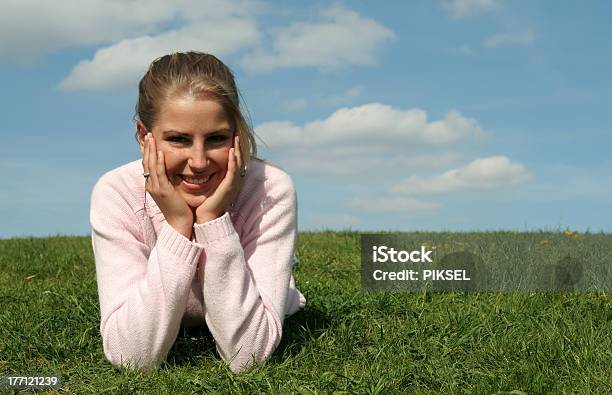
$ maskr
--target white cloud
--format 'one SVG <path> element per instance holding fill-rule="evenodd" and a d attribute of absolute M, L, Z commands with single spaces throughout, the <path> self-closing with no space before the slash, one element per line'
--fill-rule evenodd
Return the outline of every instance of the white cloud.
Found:
<path fill-rule="evenodd" d="M 195 22 L 177 30 L 168 31 L 156 36 L 147 36 L 121 41 L 108 47 L 99 49 L 91 60 L 83 60 L 75 67 L 67 78 L 60 83 L 60 88 L 66 90 L 102 90 L 135 85 L 153 59 L 171 52 L 193 50 L 212 53 L 220 57 L 244 47 L 255 43 L 258 39 L 258 32 L 254 21 L 249 19 L 229 17 L 206 22 Z"/>
<path fill-rule="evenodd" d="M 430 194 L 464 191 L 477 191 L 498 189 L 518 185 L 529 181 L 533 178 L 524 165 L 513 163 L 506 156 L 493 156 L 495 157 L 480 158 L 473 161 L 463 167 L 447 171 L 440 175 L 428 179 L 416 176 L 412 176 L 398 183 L 392 190 L 399 193 L 408 194 Z"/>
<path fill-rule="evenodd" d="M 492 10 L 498 6 L 498 0 L 447 0 L 442 4 L 452 18 L 459 19 L 474 15 L 481 14 Z"/>
<path fill-rule="evenodd" d="M 272 121 L 261 124 L 255 128 L 255 132 L 259 137 L 263 139 L 268 146 L 279 146 L 290 145 L 299 142 L 302 138 L 302 130 L 288 121 Z"/>
<path fill-rule="evenodd" d="M 111 44 L 121 40 L 132 39 L 145 35 L 159 33 L 178 20 L 188 23 L 196 21 L 223 19 L 230 15 L 246 17 L 260 8 L 260 4 L 254 1 L 236 0 L 231 1 L 215 0 L 179 0 L 175 1 L 157 0 L 92 0 L 84 1 L 62 0 L 47 1 L 33 0 L 6 0 L 2 2 L 0 17 L 0 63 L 23 65 L 33 65 L 47 55 L 64 48 L 87 45 Z"/>
<path fill-rule="evenodd" d="M 354 65 L 376 65 L 376 55 L 381 46 L 385 41 L 395 38 L 394 33 L 373 19 L 364 17 L 353 11 L 339 5 L 335 5 L 320 12 L 322 21 L 315 23 L 296 22 L 285 28 L 278 29 L 274 35 L 272 49 L 260 48 L 242 58 L 242 64 L 245 69 L 251 71 L 267 71 L 283 67 L 294 67 L 307 66 L 325 68 L 332 68 L 347 64 Z"/>
<path fill-rule="evenodd" d="M 352 199 L 349 203 L 349 205 L 357 209 L 372 213 L 381 213 L 407 215 L 412 215 L 428 213 L 435 211 L 441 207 L 439 203 L 421 201 L 413 198 L 399 197 L 383 197 L 367 198 L 359 197 Z"/>
<path fill-rule="evenodd" d="M 524 45 L 531 44 L 535 38 L 535 34 L 531 31 L 522 31 L 524 32 L 502 33 L 496 34 L 489 37 L 484 41 L 484 46 L 488 48 L 495 48 L 501 45 L 509 44 Z"/>
<path fill-rule="evenodd" d="M 254 15 L 264 7 L 259 2 L 246 0 L 179 0 L 171 2 L 160 0 L 92 0 L 85 2 L 62 0 L 51 2 L 23 0 L 4 3 L 0 19 L 0 63 L 32 65 L 52 53 L 65 48 L 84 46 L 101 46 L 90 59 L 82 59 L 61 83 L 60 88 L 66 90 L 104 90 L 134 84 L 154 58 L 170 52 L 190 49 L 214 53 L 223 56 L 248 48 L 258 48 L 244 58 L 242 64 L 249 70 L 296 66 L 335 67 L 346 64 L 371 65 L 376 64 L 376 54 L 382 42 L 394 38 L 393 32 L 371 19 L 338 5 L 322 10 L 320 14 L 321 21 L 317 23 L 294 23 L 275 32 L 271 53 L 260 46 L 261 37 Z"/>
<path fill-rule="evenodd" d="M 88 45 L 112 42 L 121 38 L 153 32 L 159 29 L 162 24 L 169 21 L 175 16 L 177 10 L 170 2 L 160 1 L 136 0 L 128 3 L 117 0 L 92 0 L 85 2 L 76 2 L 68 0 L 45 1 L 27 0 L 4 1 L 0 15 L 0 62 L 24 65 L 32 65 L 46 55 L 63 48 L 80 45 Z"/>
<path fill-rule="evenodd" d="M 368 144 L 388 146 L 402 145 L 406 146 L 425 145 L 441 145 L 451 143 L 470 136 L 478 138 L 483 138 L 487 134 L 478 124 L 476 120 L 464 116 L 456 111 L 450 111 L 440 120 L 428 122 L 427 113 L 420 109 L 413 109 L 403 110 L 377 103 L 372 103 L 352 108 L 341 108 L 325 119 L 312 121 L 302 126 L 298 126 L 288 121 L 276 121 L 263 123 L 255 127 L 255 132 L 271 147 L 295 144 L 306 145 L 314 145 L 338 142 L 345 144 Z"/>

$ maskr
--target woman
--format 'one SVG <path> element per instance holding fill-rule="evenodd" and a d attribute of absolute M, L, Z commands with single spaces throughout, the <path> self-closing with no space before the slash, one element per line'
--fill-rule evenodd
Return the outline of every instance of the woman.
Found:
<path fill-rule="evenodd" d="M 296 289 L 291 272 L 296 240 L 296 196 L 290 177 L 280 169 L 256 158 L 256 142 L 239 108 L 239 96 L 232 73 L 220 60 L 209 54 L 190 52 L 167 55 L 154 61 L 140 82 L 136 114 L 136 134 L 143 159 L 128 163 L 103 175 L 92 190 L 90 216 L 101 313 L 101 331 L 105 356 L 113 365 L 152 370 L 165 359 L 182 326 L 207 326 L 215 340 L 217 351 L 235 373 L 269 357 L 281 340 L 283 319 L 305 306 L 304 296 Z"/>

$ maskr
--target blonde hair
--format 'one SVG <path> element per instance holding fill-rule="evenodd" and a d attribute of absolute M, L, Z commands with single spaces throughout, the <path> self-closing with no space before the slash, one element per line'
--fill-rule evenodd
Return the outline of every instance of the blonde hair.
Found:
<path fill-rule="evenodd" d="M 199 52 L 190 51 L 185 53 L 177 52 L 163 56 L 154 60 L 145 74 L 140 81 L 138 99 L 135 109 L 136 113 L 135 120 L 140 120 L 148 131 L 152 130 L 164 101 L 185 95 L 189 95 L 195 98 L 213 100 L 221 105 L 230 119 L 234 132 L 238 133 L 240 140 L 240 149 L 244 165 L 248 165 L 251 158 L 255 158 L 257 154 L 257 147 L 252 128 L 243 115 L 240 108 L 240 94 L 234 80 L 234 75 L 226 65 L 213 55 Z M 138 141 L 138 131 L 136 137 Z"/>

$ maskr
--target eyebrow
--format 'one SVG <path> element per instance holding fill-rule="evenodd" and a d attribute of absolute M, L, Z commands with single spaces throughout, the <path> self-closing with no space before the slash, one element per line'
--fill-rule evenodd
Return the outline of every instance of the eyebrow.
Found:
<path fill-rule="evenodd" d="M 193 136 L 189 133 L 186 133 L 175 130 L 169 129 L 171 130 L 166 130 L 162 132 L 163 136 L 165 136 L 168 134 L 176 134 L 182 136 L 186 136 L 188 137 Z M 205 134 L 206 136 L 214 134 L 222 133 L 226 133 L 227 132 L 232 133 L 231 129 L 225 128 L 221 128 L 223 129 L 216 130 Z"/>

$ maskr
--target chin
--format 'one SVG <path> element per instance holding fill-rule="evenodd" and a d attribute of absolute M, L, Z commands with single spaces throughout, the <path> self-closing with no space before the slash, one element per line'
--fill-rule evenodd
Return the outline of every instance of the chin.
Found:
<path fill-rule="evenodd" d="M 187 194 L 182 191 L 179 194 L 187 204 L 188 206 L 192 208 L 196 208 L 203 203 L 206 197 L 205 195 L 198 196 L 198 195 Z"/>
<path fill-rule="evenodd" d="M 209 189 L 204 190 L 197 193 L 197 194 L 186 191 L 178 185 L 174 187 L 175 189 L 187 204 L 192 208 L 197 208 L 205 201 L 207 197 L 211 196 L 215 191 L 219 184 L 213 186 Z"/>
<path fill-rule="evenodd" d="M 200 197 L 196 196 L 191 196 L 185 199 L 189 207 L 194 208 L 194 209 L 198 207 L 204 202 L 205 198 L 205 196 Z"/>

